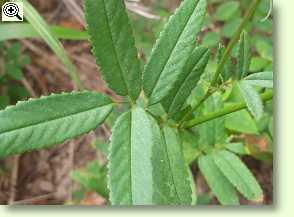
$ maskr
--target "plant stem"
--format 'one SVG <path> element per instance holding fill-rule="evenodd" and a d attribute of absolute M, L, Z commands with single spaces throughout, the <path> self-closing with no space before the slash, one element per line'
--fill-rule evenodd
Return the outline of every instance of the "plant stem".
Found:
<path fill-rule="evenodd" d="M 217 82 L 218 78 L 221 73 L 228 58 L 233 48 L 238 41 L 240 37 L 240 35 L 247 24 L 250 21 L 254 14 L 258 5 L 261 1 L 262 0 L 254 0 L 249 7 L 249 8 L 244 17 L 240 25 L 237 30 L 234 34 L 227 47 L 225 51 L 217 68 L 213 78 L 211 82 L 211 85 L 213 85 Z"/>
<path fill-rule="evenodd" d="M 222 71 L 227 60 L 228 59 L 233 48 L 238 41 L 240 37 L 240 35 L 248 22 L 250 21 L 254 14 L 258 5 L 261 1 L 262 0 L 254 0 L 249 7 L 249 8 L 244 17 L 240 25 L 232 38 L 229 43 L 223 55 L 210 84 L 210 86 L 214 86 L 216 83 Z M 212 93 L 208 92 L 203 97 L 191 110 L 186 113 L 179 123 L 179 126 L 182 126 L 184 122 L 193 112 L 196 109 L 211 95 L 214 91 Z"/>
<path fill-rule="evenodd" d="M 209 113 L 203 116 L 198 117 L 189 121 L 185 122 L 182 127 L 185 128 L 191 128 L 202 123 L 218 118 L 234 112 L 242 110 L 246 108 L 247 107 L 246 102 L 242 102 L 240 103 L 236 103 L 228 106 L 218 111 Z M 272 99 L 273 97 L 273 93 L 272 91 L 268 91 L 261 95 L 261 99 L 264 101 L 267 101 Z"/>

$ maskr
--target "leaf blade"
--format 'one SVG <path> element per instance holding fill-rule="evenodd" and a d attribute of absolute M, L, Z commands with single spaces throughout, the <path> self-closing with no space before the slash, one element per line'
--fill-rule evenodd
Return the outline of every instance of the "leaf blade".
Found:
<path fill-rule="evenodd" d="M 250 48 L 248 36 L 246 32 L 243 32 L 240 37 L 240 38 L 237 50 L 238 50 L 237 63 L 237 68 L 238 70 L 237 75 L 238 79 L 240 79 L 247 75 L 249 70 L 250 62 Z"/>
<path fill-rule="evenodd" d="M 248 200 L 259 201 L 263 199 L 263 195 L 262 190 L 258 183 L 250 171 L 240 159 L 234 154 L 227 151 L 221 151 L 213 155 L 214 159 L 215 162 L 218 167 L 231 183 L 237 188 L 239 192 L 243 194 Z"/>
<path fill-rule="evenodd" d="M 185 162 L 181 146 L 180 138 L 178 136 L 179 134 L 176 129 L 173 129 L 165 125 L 163 128 L 164 141 L 163 145 L 166 153 L 166 159 L 164 160 L 168 165 L 166 168 L 167 176 L 171 177 L 162 184 L 168 183 L 165 189 L 161 188 L 164 195 L 169 195 L 172 190 L 173 192 L 169 197 L 168 204 L 183 205 L 191 205 L 192 201 L 192 197 L 191 180 L 190 174 L 188 172 L 188 168 Z M 164 179 L 166 175 L 160 174 L 158 173 L 159 176 L 154 176 Z M 155 165 L 155 169 L 158 164 L 158 161 Z M 158 181 L 162 183 L 162 180 Z"/>
<path fill-rule="evenodd" d="M 199 145 L 203 150 L 210 149 L 216 145 L 216 144 L 220 144 L 225 142 L 226 137 L 225 126 L 225 117 L 221 117 L 204 123 L 198 126 L 199 134 Z M 223 108 L 224 104 L 219 93 L 215 93 L 215 94 L 211 96 L 204 102 L 202 110 L 202 114 L 208 114 L 212 112 L 216 111 L 221 108 Z"/>
<path fill-rule="evenodd" d="M 139 61 L 137 57 L 137 52 L 134 39 L 131 33 L 132 32 L 127 13 L 126 13 L 124 1 L 120 0 L 88 0 L 85 2 L 86 10 L 86 18 L 88 25 L 88 30 L 93 47 L 93 52 L 96 57 L 96 62 L 101 68 L 103 77 L 106 81 L 111 89 L 112 89 L 118 94 L 124 96 L 129 95 L 132 100 L 136 100 L 141 90 L 141 75 Z M 95 19 L 98 12 L 100 16 L 99 19 Z"/>
<path fill-rule="evenodd" d="M 255 73 L 251 74 L 245 78 L 243 79 L 245 80 L 247 84 L 256 86 L 260 87 L 269 88 L 273 88 L 273 72 L 267 71 L 269 72 L 263 72 Z"/>
<path fill-rule="evenodd" d="M 239 200 L 235 190 L 233 186 L 222 173 L 218 168 L 215 163 L 213 158 L 210 154 L 205 156 L 201 156 L 198 161 L 198 164 L 201 172 L 204 176 L 209 186 L 210 187 L 217 198 L 222 205 L 237 205 L 239 204 Z"/>
<path fill-rule="evenodd" d="M 263 114 L 263 104 L 259 94 L 258 93 L 252 86 L 247 83 L 243 81 L 241 81 L 240 83 L 239 81 L 239 86 L 241 93 L 243 97 L 246 102 L 248 108 L 251 113 L 257 120 L 261 118 Z"/>
<path fill-rule="evenodd" d="M 191 93 L 191 92 L 196 86 L 199 81 L 202 74 L 208 62 L 209 58 L 209 49 L 202 47 L 196 47 L 191 55 L 187 61 L 184 68 L 182 72 L 179 76 L 174 86 L 170 91 L 168 95 L 163 99 L 162 104 L 165 109 L 170 116 L 172 116 L 179 112 L 183 106 L 185 102 Z"/>
<path fill-rule="evenodd" d="M 66 140 L 80 135 L 86 133 L 95 128 L 104 121 L 104 120 L 112 110 L 112 104 L 110 99 L 97 93 L 89 92 L 53 95 L 39 99 L 35 99 L 24 102 L 19 102 L 16 106 L 8 107 L 4 110 L 0 112 L 0 119 L 1 123 L 0 130 L 0 157 L 4 157 L 13 154 L 17 154 L 37 149 L 46 148 L 56 144 L 61 143 Z M 95 116 L 95 118 L 90 118 L 91 116 Z M 83 122 L 83 126 L 79 124 Z"/>
<path fill-rule="evenodd" d="M 206 9 L 206 0 L 185 0 L 169 20 L 161 34 L 153 49 L 149 63 L 145 67 L 143 74 L 143 88 L 145 93 L 149 98 L 149 105 L 159 102 L 169 91 L 173 86 L 185 63 L 192 51 L 196 40 L 195 36 L 200 30 Z"/>
<path fill-rule="evenodd" d="M 150 121 L 149 117 L 143 109 L 139 108 L 133 108 L 133 110 L 125 113 L 116 121 L 111 139 L 111 145 L 109 159 L 109 181 L 108 185 L 110 190 L 110 199 L 113 205 L 150 205 L 154 202 L 152 200 L 153 192 L 152 167 L 151 160 L 152 148 L 154 141 L 152 129 L 154 123 Z"/>
<path fill-rule="evenodd" d="M 27 23 L 14 23 L 12 24 L 1 24 L 0 27 L 0 41 L 10 40 L 15 39 L 36 38 L 40 38 L 41 37 L 31 24 Z M 49 28 L 52 33 L 55 37 L 59 39 L 72 40 L 88 40 L 89 36 L 88 36 L 87 32 L 65 27 L 59 26 L 49 26 Z"/>

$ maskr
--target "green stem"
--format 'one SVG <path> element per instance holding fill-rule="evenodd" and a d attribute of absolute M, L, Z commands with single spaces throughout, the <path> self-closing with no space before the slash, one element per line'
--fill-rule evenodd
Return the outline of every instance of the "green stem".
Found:
<path fill-rule="evenodd" d="M 226 62 L 230 55 L 231 51 L 235 45 L 238 41 L 240 37 L 240 35 L 247 24 L 250 21 L 254 14 L 258 5 L 261 1 L 262 0 L 256 0 L 252 2 L 241 23 L 234 35 L 230 41 L 225 51 L 217 68 L 211 83 L 212 86 L 217 82 L 218 78 L 222 71 Z"/>
<path fill-rule="evenodd" d="M 253 16 L 255 12 L 257 7 L 261 0 L 254 0 L 249 7 L 249 8 L 244 17 L 240 25 L 232 38 L 229 43 L 223 55 L 214 75 L 210 84 L 210 86 L 214 86 L 216 83 L 222 71 L 227 60 L 228 59 L 233 48 L 238 41 L 240 37 L 240 35 L 247 24 L 251 19 Z M 182 126 L 185 120 L 209 97 L 212 93 L 208 92 L 207 93 L 190 111 L 189 111 L 184 116 L 179 123 L 179 126 Z"/>
<path fill-rule="evenodd" d="M 233 113 L 237 111 L 245 109 L 247 106 L 246 102 L 242 102 L 240 103 L 236 103 L 228 106 L 218 111 L 209 113 L 203 116 L 198 117 L 189 121 L 185 122 L 182 127 L 185 128 L 191 128 L 195 126 L 214 119 L 224 116 L 228 114 Z M 267 101 L 272 99 L 273 97 L 273 93 L 272 91 L 268 91 L 260 96 L 263 101 Z"/>

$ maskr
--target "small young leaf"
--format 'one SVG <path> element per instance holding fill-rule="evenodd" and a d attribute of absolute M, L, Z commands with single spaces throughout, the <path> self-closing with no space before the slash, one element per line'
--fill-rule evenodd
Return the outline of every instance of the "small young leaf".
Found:
<path fill-rule="evenodd" d="M 128 17 L 123 0 L 86 0 L 85 4 L 86 8 L 86 18 L 88 25 L 88 30 L 93 47 L 93 52 L 96 57 L 97 64 L 101 67 L 102 74 L 111 89 L 112 89 L 118 94 L 124 96 L 129 95 L 134 100 L 136 100 L 141 90 L 141 74 L 139 61 L 137 57 L 137 51 L 135 47 L 135 43 Z"/>
<path fill-rule="evenodd" d="M 206 0 L 185 0 L 171 18 L 165 27 L 153 49 L 149 63 L 145 67 L 143 75 L 143 88 L 145 93 L 149 98 L 149 105 L 155 104 L 168 94 L 174 85 L 194 47 L 197 34 L 201 29 L 202 24 L 206 10 Z"/>
<path fill-rule="evenodd" d="M 222 21 L 226 21 L 230 19 L 236 14 L 237 14 L 239 7 L 239 3 L 235 1 L 226 1 L 226 2 L 220 5 L 217 9 L 215 13 L 215 16 L 217 20 Z"/>
<path fill-rule="evenodd" d="M 77 93 L 54 95 L 37 99 L 33 99 L 26 102 L 20 102 L 15 106 L 8 107 L 4 110 L 0 111 L 0 158 L 13 154 L 19 154 L 28 151 L 50 147 L 56 144 L 61 143 L 68 139 L 84 134 L 95 128 L 104 121 L 112 109 L 112 103 L 110 99 L 100 94 L 92 92 L 77 92 Z"/>
<path fill-rule="evenodd" d="M 10 102 L 10 100 L 9 96 L 4 95 L 0 95 L 0 110 L 1 110 L 8 106 Z"/>
<path fill-rule="evenodd" d="M 258 135 L 259 133 L 258 128 L 255 121 L 247 110 L 245 110 L 247 109 L 243 110 L 229 114 L 225 116 L 225 127 L 230 130 L 234 132 L 245 133 L 249 134 L 253 134 Z"/>
<path fill-rule="evenodd" d="M 233 65 L 231 59 L 232 58 L 228 58 L 228 59 L 225 63 L 223 71 L 221 74 L 222 82 L 227 80 L 230 79 L 231 76 L 234 70 Z M 219 44 L 219 45 L 216 56 L 216 63 L 219 64 L 220 64 L 222 56 L 223 56 L 225 49 L 225 47 L 221 44 Z"/>
<path fill-rule="evenodd" d="M 271 45 L 268 41 L 264 40 L 257 40 L 256 45 L 256 49 L 258 53 L 261 57 L 270 61 L 272 61 L 273 57 L 273 53 L 272 44 Z"/>
<path fill-rule="evenodd" d="M 71 178 L 79 183 L 85 188 L 89 191 L 94 191 L 101 195 L 102 196 L 107 199 L 109 194 L 107 187 L 107 175 L 106 166 L 101 166 L 97 160 L 96 160 L 87 164 L 86 168 L 78 170 L 74 170 L 71 174 Z"/>
<path fill-rule="evenodd" d="M 229 143 L 225 145 L 225 148 L 231 151 L 232 152 L 233 152 L 240 155 L 245 155 L 249 153 L 247 152 L 245 147 L 243 143 Z"/>
<path fill-rule="evenodd" d="M 261 118 L 263 114 L 263 104 L 259 94 L 258 93 L 252 86 L 248 84 L 244 81 L 241 81 L 239 84 L 240 90 L 243 97 L 246 102 L 247 106 L 249 110 L 252 114 L 257 120 Z"/>
<path fill-rule="evenodd" d="M 260 71 L 264 69 L 268 66 L 269 66 L 270 62 L 267 60 L 261 57 L 253 57 L 250 64 L 249 70 L 252 72 L 256 72 Z"/>
<path fill-rule="evenodd" d="M 238 49 L 237 66 L 238 71 L 237 74 L 237 78 L 240 79 L 247 75 L 249 70 L 250 62 L 250 48 L 248 36 L 246 32 L 243 32 L 241 36 L 240 35 L 240 40 L 238 45 Z"/>
<path fill-rule="evenodd" d="M 213 155 L 214 159 L 215 162 L 218 167 L 227 178 L 238 190 L 241 193 L 249 200 L 256 201 L 260 201 L 263 199 L 263 195 L 262 190 L 258 183 L 250 171 L 239 158 L 234 154 L 227 151 L 221 151 Z"/>
<path fill-rule="evenodd" d="M 216 32 L 207 32 L 204 37 L 202 41 L 202 45 L 205 46 L 212 48 L 217 46 L 217 45 L 221 38 L 220 34 Z"/>
<path fill-rule="evenodd" d="M 212 156 L 211 155 L 207 155 L 205 156 L 201 156 L 198 161 L 198 164 L 202 174 L 203 174 L 209 186 L 210 187 L 217 198 L 222 205 L 237 205 L 239 204 L 239 200 L 235 190 L 234 187 L 222 173 L 216 165 Z"/>
<path fill-rule="evenodd" d="M 273 88 L 273 72 L 267 71 L 269 72 L 262 72 L 251 74 L 244 79 L 245 80 L 247 84 L 261 87 L 268 88 Z"/>
<path fill-rule="evenodd" d="M 234 33 L 236 32 L 242 21 L 242 19 L 240 18 L 235 18 L 233 19 L 232 19 L 226 22 L 222 29 L 222 35 L 227 38 L 229 38 L 233 37 Z"/>
<path fill-rule="evenodd" d="M 198 149 L 198 141 L 199 136 L 193 132 L 185 130 L 181 130 L 180 132 L 179 130 L 180 138 L 181 136 L 182 146 L 183 152 L 186 163 L 186 164 L 190 165 L 197 157 L 200 153 L 200 152 Z"/>
<path fill-rule="evenodd" d="M 21 80 L 23 78 L 23 74 L 19 65 L 18 65 L 14 62 L 10 63 L 7 63 L 6 66 L 6 70 L 8 75 L 13 79 L 17 80 Z"/>
<path fill-rule="evenodd" d="M 191 92 L 196 86 L 208 62 L 209 58 L 209 52 L 207 48 L 202 47 L 198 47 L 194 49 L 192 54 L 189 58 L 182 72 L 179 76 L 176 82 L 174 87 L 170 90 L 169 94 L 163 99 L 162 104 L 168 114 L 172 116 L 176 114 L 180 111 Z"/>

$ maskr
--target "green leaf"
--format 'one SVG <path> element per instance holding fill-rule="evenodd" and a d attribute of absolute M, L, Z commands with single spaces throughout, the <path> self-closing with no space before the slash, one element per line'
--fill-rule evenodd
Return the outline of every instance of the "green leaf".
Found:
<path fill-rule="evenodd" d="M 167 113 L 172 116 L 178 113 L 182 108 L 187 99 L 191 93 L 191 92 L 196 86 L 200 78 L 204 71 L 209 59 L 210 54 L 208 49 L 203 47 L 198 47 L 194 49 L 192 54 L 188 60 L 182 72 L 179 76 L 176 82 L 174 87 L 170 90 L 169 94 L 163 99 L 162 104 Z"/>
<path fill-rule="evenodd" d="M 206 10 L 206 0 L 185 0 L 169 20 L 161 34 L 153 49 L 149 63 L 145 67 L 143 75 L 143 88 L 146 95 L 149 99 L 149 105 L 155 104 L 165 97 L 174 86 L 178 77 L 182 72 L 183 68 L 195 45 L 197 33 L 201 30 L 201 28 Z"/>
<path fill-rule="evenodd" d="M 211 47 L 216 47 L 221 38 L 220 34 L 216 32 L 210 32 L 206 33 L 202 41 L 202 45 L 204 46 Z"/>
<path fill-rule="evenodd" d="M 220 5 L 217 9 L 215 13 L 215 18 L 220 21 L 226 21 L 230 19 L 235 15 L 236 15 L 239 9 L 239 3 L 235 1 L 228 1 Z"/>
<path fill-rule="evenodd" d="M 245 155 L 249 153 L 247 152 L 245 147 L 243 143 L 227 143 L 229 144 L 225 144 L 225 148 L 232 152 L 233 152 L 240 155 Z"/>
<path fill-rule="evenodd" d="M 214 194 L 222 205 L 237 205 L 239 204 L 239 200 L 235 190 L 234 187 L 222 173 L 216 165 L 212 156 L 211 155 L 207 155 L 205 156 L 201 156 L 198 161 L 199 168 L 201 172 L 204 176 L 209 186 Z"/>
<path fill-rule="evenodd" d="M 141 90 L 141 75 L 140 64 L 137 56 L 137 52 L 134 39 L 132 35 L 132 30 L 130 25 L 128 16 L 126 12 L 125 5 L 123 0 L 86 0 L 85 4 L 86 12 L 86 18 L 88 25 L 88 30 L 93 47 L 93 52 L 96 57 L 96 62 L 101 68 L 103 77 L 106 81 L 111 89 L 112 89 L 118 94 L 124 96 L 129 95 L 132 100 L 136 100 Z"/>
<path fill-rule="evenodd" d="M 273 88 L 273 72 L 268 71 L 266 72 L 262 72 L 251 74 L 244 79 L 245 80 L 247 84 L 256 86 L 260 87 L 269 88 Z"/>
<path fill-rule="evenodd" d="M 21 85 L 16 84 L 14 85 L 10 85 L 8 88 L 8 94 L 11 100 L 11 103 L 15 103 L 21 100 L 24 100 L 29 98 L 30 97 L 30 93 Z"/>
<path fill-rule="evenodd" d="M 0 110 L 4 109 L 5 107 L 9 105 L 10 101 L 10 100 L 9 96 L 1 95 L 0 96 Z"/>
<path fill-rule="evenodd" d="M 106 157 L 109 153 L 109 144 L 101 140 L 99 140 L 98 138 L 96 139 L 92 142 L 92 147 L 93 147 L 97 150 L 104 154 Z"/>
<path fill-rule="evenodd" d="M 108 198 L 108 194 L 109 194 L 107 187 L 107 171 L 105 166 L 101 166 L 98 161 L 95 160 L 87 164 L 86 168 L 72 171 L 71 176 L 71 178 L 79 183 L 85 188 L 89 191 L 94 191 L 96 192 L 105 198 Z"/>
<path fill-rule="evenodd" d="M 135 107 L 133 110 L 125 113 L 118 118 L 113 129 L 109 159 L 109 178 L 110 200 L 113 205 L 149 205 L 153 204 L 153 180 L 152 173 L 153 175 L 151 158 L 152 154 L 152 148 L 158 140 L 156 137 L 157 134 L 152 131 L 156 130 L 159 131 L 158 127 L 155 122 L 151 119 L 143 109 Z"/>
<path fill-rule="evenodd" d="M 198 196 L 197 201 L 197 205 L 207 205 L 211 204 L 211 195 L 207 194 L 202 194 Z"/>
<path fill-rule="evenodd" d="M 255 121 L 252 117 L 248 112 L 247 110 L 243 110 L 229 114 L 225 116 L 225 126 L 226 128 L 235 132 L 243 133 L 252 134 L 258 135 L 259 134 L 257 126 Z"/>
<path fill-rule="evenodd" d="M 198 149 L 198 135 L 193 132 L 185 130 L 180 130 L 182 131 L 179 131 L 182 143 L 182 147 L 185 160 L 188 165 L 190 165 L 197 157 L 200 153 L 200 152 Z"/>
<path fill-rule="evenodd" d="M 39 33 L 35 30 L 31 24 L 27 23 L 13 23 L 11 24 L 1 24 L 0 27 L 0 41 L 3 41 L 15 39 L 37 38 L 41 38 L 40 37 Z M 88 40 L 89 36 L 88 36 L 87 32 L 60 26 L 49 26 L 50 31 L 54 36 L 55 37 L 59 39 L 72 40 Z"/>
<path fill-rule="evenodd" d="M 274 126 L 273 121 L 274 123 L 273 117 L 271 117 L 269 123 L 268 129 L 271 137 L 272 139 L 274 136 Z"/>
<path fill-rule="evenodd" d="M 74 92 L 76 93 L 67 94 L 67 93 L 45 97 L 38 99 L 32 99 L 26 102 L 20 102 L 15 106 L 8 107 L 4 110 L 0 111 L 0 157 L 2 158 L 14 154 L 19 154 L 28 151 L 50 147 L 56 144 L 61 143 L 68 139 L 84 134 L 95 128 L 103 122 L 112 109 L 112 103 L 110 99 L 100 94 L 91 92 Z"/>
<path fill-rule="evenodd" d="M 264 69 L 268 66 L 270 62 L 267 60 L 263 58 L 259 57 L 253 57 L 250 64 L 249 70 L 252 72 L 256 72 L 260 71 Z"/>
<path fill-rule="evenodd" d="M 257 120 L 261 118 L 263 114 L 263 104 L 259 94 L 258 93 L 252 86 L 243 81 L 242 80 L 239 84 L 239 87 L 242 95 L 246 103 L 248 108 L 251 113 Z"/>
<path fill-rule="evenodd" d="M 78 74 L 76 68 L 71 61 L 67 55 L 62 45 L 58 40 L 52 33 L 47 23 L 27 0 L 22 0 L 24 8 L 24 13 L 25 17 L 35 30 L 42 38 L 54 52 L 61 61 L 65 66 L 71 78 L 75 83 L 78 88 L 82 89 L 82 85 Z"/>
<path fill-rule="evenodd" d="M 183 153 L 181 147 L 181 143 L 177 129 L 171 128 L 167 126 L 163 126 L 164 142 L 163 152 L 165 148 L 167 158 L 162 162 L 164 170 L 165 174 L 161 173 L 155 174 L 154 177 L 158 179 L 156 183 L 162 183 L 159 186 L 161 191 L 159 195 L 167 195 L 171 194 L 169 199 L 167 198 L 166 204 L 183 205 L 191 205 L 192 201 L 191 177 L 188 172 L 188 168 L 185 162 Z M 168 176 L 167 183 L 162 181 Z M 154 155 L 159 155 L 157 154 L 161 152 L 154 152 Z M 154 164 L 154 168 L 160 165 Z M 163 153 L 158 158 L 162 158 Z"/>
<path fill-rule="evenodd" d="M 8 75 L 13 79 L 17 80 L 21 80 L 23 78 L 23 74 L 20 67 L 19 66 L 14 63 L 16 62 L 11 62 L 13 63 L 7 63 L 6 66 L 6 70 Z"/>
<path fill-rule="evenodd" d="M 242 21 L 242 19 L 240 18 L 235 18 L 231 20 L 227 22 L 226 22 L 222 29 L 222 35 L 225 37 L 229 38 L 233 37 L 234 33 L 236 32 Z"/>
<path fill-rule="evenodd" d="M 143 109 L 135 107 L 130 111 L 123 114 L 117 121 L 113 129 L 109 159 L 109 177 L 110 199 L 113 205 L 150 205 L 155 204 L 159 205 L 170 204 L 191 204 L 192 200 L 192 194 L 188 172 L 181 150 L 181 145 L 174 129 L 166 128 L 162 132 L 154 119 L 146 113 Z"/>
<path fill-rule="evenodd" d="M 234 154 L 227 151 L 221 151 L 213 155 L 214 157 L 215 162 L 218 167 L 227 178 L 238 190 L 241 194 L 242 194 L 249 200 L 255 201 L 259 201 L 263 200 L 263 195 L 262 190 L 258 183 L 250 171 L 240 159 Z"/>
<path fill-rule="evenodd" d="M 250 48 L 248 36 L 246 32 L 243 32 L 241 36 L 240 35 L 240 40 L 238 46 L 238 52 L 237 63 L 237 67 L 238 73 L 237 71 L 238 79 L 240 79 L 247 75 L 249 70 L 250 62 Z"/>
<path fill-rule="evenodd" d="M 199 145 L 202 149 L 211 148 L 216 144 L 220 144 L 225 142 L 227 136 L 225 130 L 224 123 L 225 125 L 225 119 L 222 117 L 215 119 L 204 123 L 198 126 L 199 134 Z M 214 112 L 222 108 L 223 108 L 224 105 L 222 101 L 221 97 L 219 93 L 215 93 L 215 94 L 208 98 L 204 103 L 204 107 L 202 110 L 202 115 L 208 114 L 212 112 Z"/>
<path fill-rule="evenodd" d="M 220 76 L 221 76 L 222 79 L 221 82 L 229 80 L 234 70 L 233 65 L 231 59 L 231 57 L 229 57 L 227 61 L 226 61 L 224 66 L 223 71 Z M 220 64 L 222 56 L 223 56 L 225 51 L 225 47 L 221 44 L 220 43 L 216 54 L 216 63 L 219 64 Z"/>
<path fill-rule="evenodd" d="M 273 53 L 272 46 L 271 44 L 264 40 L 258 40 L 256 43 L 256 49 L 258 53 L 261 57 L 270 61 L 272 61 L 273 57 Z"/>

